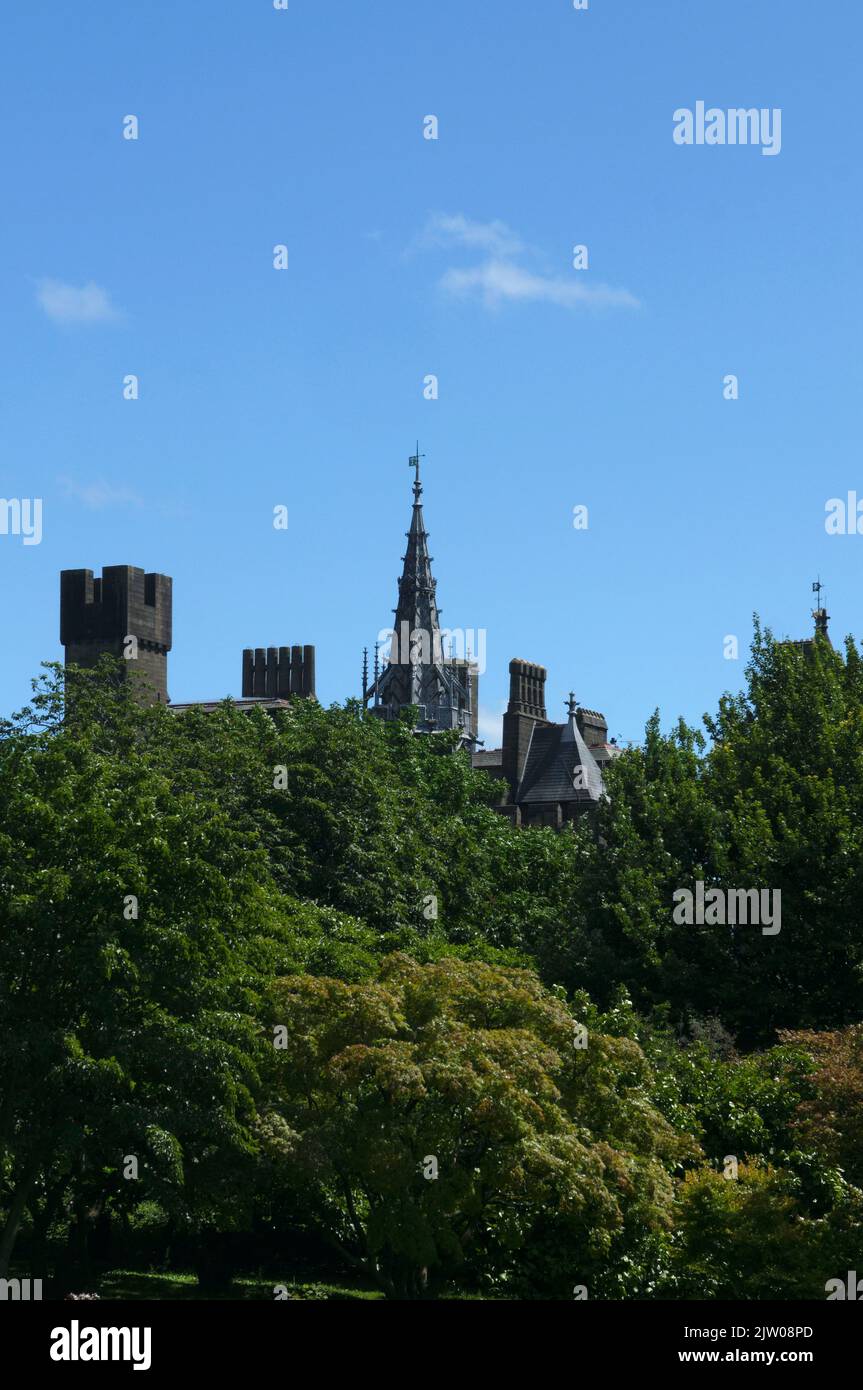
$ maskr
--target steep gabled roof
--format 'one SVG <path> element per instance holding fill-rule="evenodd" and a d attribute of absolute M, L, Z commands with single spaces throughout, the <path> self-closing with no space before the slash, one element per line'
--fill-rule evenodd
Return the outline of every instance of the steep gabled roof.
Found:
<path fill-rule="evenodd" d="M 573 711 L 565 725 L 536 725 L 533 730 L 526 760 L 524 773 L 515 799 L 517 803 L 579 803 L 596 804 L 604 794 L 601 773 L 578 728 L 576 716 Z"/>

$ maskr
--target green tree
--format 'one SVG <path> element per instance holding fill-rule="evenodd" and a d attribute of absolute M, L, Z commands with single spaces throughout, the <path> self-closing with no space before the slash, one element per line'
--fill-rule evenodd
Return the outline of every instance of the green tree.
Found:
<path fill-rule="evenodd" d="M 420 1295 L 427 1273 L 432 1289 L 458 1274 L 479 1277 L 493 1287 L 571 1297 L 573 1285 L 597 1279 L 621 1250 L 631 1225 L 642 1239 L 665 1228 L 673 1195 L 669 1169 L 684 1146 L 646 1098 L 647 1067 L 635 1042 L 589 1034 L 587 1048 L 576 1047 L 573 1016 L 563 1002 L 543 988 L 533 973 L 452 959 L 422 965 L 400 953 L 383 960 L 377 980 L 357 985 L 303 976 L 274 985 L 271 1024 L 284 1029 L 282 1049 L 274 1049 L 273 1102 L 261 1123 L 267 1150 L 285 1186 L 306 1195 L 312 1220 L 350 1263 L 378 1282 L 391 1298 Z M 540 1276 L 524 1253 L 537 1243 L 557 1254 Z"/>
<path fill-rule="evenodd" d="M 194 795 L 174 784 L 152 755 L 175 717 L 163 709 L 143 709 L 107 659 L 99 671 L 67 675 L 67 703 L 57 671 L 39 690 L 32 706 L 0 729 L 0 1173 L 6 1216 L 0 1237 L 0 1274 L 5 1273 L 26 1205 L 71 1182 L 75 1211 L 84 1197 L 124 1191 L 127 1155 L 138 1159 L 140 1187 L 189 1212 L 217 1201 L 236 1206 L 238 1188 L 226 1195 L 219 1177 L 239 1155 L 252 1153 L 253 1100 L 261 1045 L 253 1014 L 263 977 L 259 966 L 279 958 L 281 925 L 273 909 L 266 858 L 256 841 L 200 786 Z"/>
<path fill-rule="evenodd" d="M 715 1170 L 704 1168 L 688 1173 L 681 1186 L 673 1248 L 672 1273 L 665 1290 L 675 1298 L 744 1300 L 824 1298 L 826 1281 L 853 1266 L 859 1250 L 861 1207 L 860 1193 L 854 1190 L 823 1219 L 811 1220 L 800 1201 L 798 1182 L 792 1174 L 757 1162 L 740 1167 L 736 1180 L 729 1180 Z"/>
<path fill-rule="evenodd" d="M 820 639 L 807 646 L 777 641 L 756 624 L 745 688 L 739 695 L 722 697 L 716 717 L 704 719 L 709 742 L 681 723 L 669 737 L 661 735 L 657 715 L 649 721 L 644 746 L 627 751 L 607 771 L 609 798 L 600 809 L 598 840 L 584 846 L 585 864 L 577 884 L 575 913 L 561 977 L 570 988 L 584 984 L 600 1003 L 622 982 L 642 1012 L 666 1007 L 679 1029 L 698 1017 L 716 1016 L 745 1047 L 770 1043 L 781 1028 L 825 1029 L 858 1021 L 863 1013 L 863 929 L 859 911 L 863 882 L 863 661 L 850 638 L 842 655 Z M 754 925 L 690 925 L 674 922 L 674 890 L 692 889 L 699 880 L 708 888 L 764 890 L 781 893 L 781 931 L 767 935 Z"/>

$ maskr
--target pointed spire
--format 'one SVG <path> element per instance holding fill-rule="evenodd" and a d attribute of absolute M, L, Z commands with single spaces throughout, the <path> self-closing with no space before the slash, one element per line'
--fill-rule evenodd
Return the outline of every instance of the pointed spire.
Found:
<path fill-rule="evenodd" d="M 395 611 L 393 654 L 389 670 L 393 673 L 387 687 L 385 703 L 391 703 L 394 695 L 396 705 L 441 703 L 442 693 L 438 688 L 440 683 L 435 674 L 436 664 L 441 658 L 439 613 L 436 601 L 436 584 L 431 572 L 431 562 L 421 500 L 422 484 L 419 478 L 420 455 L 417 445 L 417 453 L 409 459 L 415 470 L 414 499 L 402 573 L 398 580 L 398 601 Z"/>
<path fill-rule="evenodd" d="M 419 707 L 422 712 L 420 727 L 464 728 L 468 719 L 468 696 L 459 673 L 443 649 L 439 610 L 423 513 L 420 462 L 423 457 L 417 443 L 416 452 L 409 457 L 409 464 L 414 470 L 412 513 L 401 575 L 398 580 L 398 600 L 395 610 L 391 654 L 380 678 L 380 711 L 391 717 L 404 707 Z"/>
<path fill-rule="evenodd" d="M 363 708 L 367 708 L 368 704 L 368 648 L 364 647 L 363 651 L 362 674 L 362 683 L 361 687 Z"/>

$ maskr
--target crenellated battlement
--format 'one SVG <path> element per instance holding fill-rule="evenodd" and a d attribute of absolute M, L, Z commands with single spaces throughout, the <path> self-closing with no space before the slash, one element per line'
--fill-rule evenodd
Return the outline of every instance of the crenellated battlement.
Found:
<path fill-rule="evenodd" d="M 102 577 L 96 577 L 90 569 L 65 570 L 61 572 L 61 642 L 65 645 L 84 639 L 117 640 L 130 634 L 169 650 L 172 644 L 172 581 L 170 577 L 129 566 L 103 567 Z"/>
<path fill-rule="evenodd" d="M 256 697 L 286 698 L 292 695 L 315 696 L 315 648 L 312 644 L 277 647 L 244 649 L 242 664 L 242 698 Z"/>
<path fill-rule="evenodd" d="M 89 568 L 61 571 L 61 608 L 60 637 L 65 649 L 66 665 L 93 667 L 101 655 L 129 656 L 129 638 L 135 638 L 135 671 L 151 686 L 155 700 L 167 702 L 167 654 L 172 645 L 172 582 L 171 577 L 130 566 L 108 566 L 98 578 Z"/>

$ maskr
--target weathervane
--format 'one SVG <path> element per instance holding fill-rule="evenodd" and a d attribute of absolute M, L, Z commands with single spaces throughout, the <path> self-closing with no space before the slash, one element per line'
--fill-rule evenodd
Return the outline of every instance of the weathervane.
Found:
<path fill-rule="evenodd" d="M 409 465 L 415 469 L 415 479 L 413 487 L 415 498 L 418 500 L 422 490 L 422 486 L 420 480 L 420 459 L 425 457 L 424 453 L 420 455 L 418 440 L 416 446 L 416 453 L 409 458 Z"/>
<path fill-rule="evenodd" d="M 812 591 L 816 594 L 817 606 L 812 615 L 815 619 L 815 626 L 816 634 L 825 637 L 829 642 L 828 631 L 829 616 L 823 601 L 822 594 L 823 586 L 819 577 L 812 585 Z"/>

